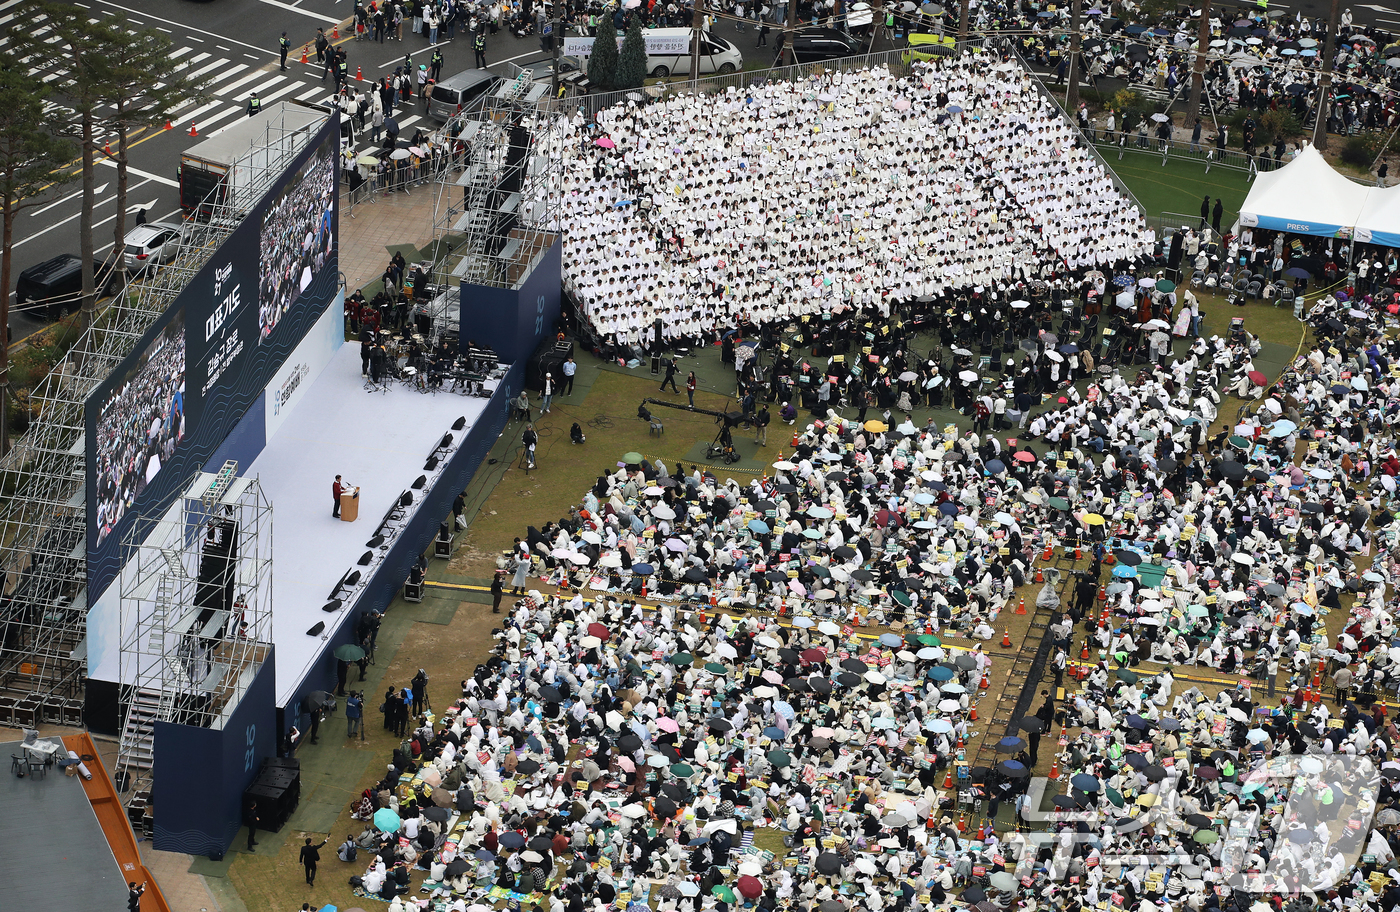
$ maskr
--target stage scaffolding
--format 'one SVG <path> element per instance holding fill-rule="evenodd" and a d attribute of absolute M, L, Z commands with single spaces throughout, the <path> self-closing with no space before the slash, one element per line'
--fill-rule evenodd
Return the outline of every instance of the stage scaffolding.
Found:
<path fill-rule="evenodd" d="M 492 95 L 481 97 L 453 117 L 443 131 L 466 148 L 454 152 L 453 166 L 441 171 L 436 190 L 432 275 L 434 287 L 447 292 L 436 296 L 427 310 L 436 331 L 456 325 L 456 307 L 460 282 L 511 289 L 519 286 L 531 272 L 536 261 L 553 243 L 558 227 L 561 186 L 562 134 L 557 106 L 546 96 L 548 85 L 532 82 L 532 72 L 526 69 Z M 522 150 L 517 140 L 528 137 L 528 146 Z M 511 149 L 513 131 L 518 144 Z"/>
<path fill-rule="evenodd" d="M 3 597 L 0 607 L 0 717 L 9 708 L 17 722 L 33 714 L 37 721 L 80 723 L 86 664 L 85 626 L 89 600 L 86 585 L 85 400 L 134 349 L 145 331 L 164 313 L 245 216 L 281 176 L 320 124 L 307 128 L 304 116 L 295 120 L 279 116 L 281 108 L 265 108 L 265 131 L 243 161 L 248 180 L 232 188 L 223 201 L 211 201 L 209 222 L 191 222 L 170 265 L 129 285 L 97 313 L 93 324 L 32 392 L 28 404 L 33 417 L 30 427 L 0 462 L 0 571 L 3 575 Z"/>
<path fill-rule="evenodd" d="M 119 581 L 121 608 L 120 680 L 124 717 L 117 766 L 119 780 L 138 804 L 148 798 L 156 721 L 219 729 L 234 710 L 268 655 L 272 638 L 272 509 L 255 477 L 238 477 L 236 463 L 229 462 L 216 473 L 198 473 L 179 501 L 179 510 L 171 517 L 141 517 L 123 537 L 124 564 Z"/>

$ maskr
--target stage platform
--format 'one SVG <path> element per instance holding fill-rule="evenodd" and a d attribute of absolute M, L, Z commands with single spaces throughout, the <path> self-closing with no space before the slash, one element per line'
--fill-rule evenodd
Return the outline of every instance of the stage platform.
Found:
<path fill-rule="evenodd" d="M 0 831 L 0 857 L 8 858 L 14 869 L 4 890 L 7 909 L 41 909 L 57 903 L 71 909 L 114 910 L 124 908 L 128 891 L 120 868 L 79 778 L 70 778 L 54 765 L 43 778 L 4 776 L 0 799 L 9 821 Z M 10 755 L 22 755 L 20 741 L 0 743 L 0 755 L 8 765 Z"/>
<path fill-rule="evenodd" d="M 365 391 L 358 345 L 344 344 L 244 474 L 257 476 L 274 509 L 272 590 L 277 706 L 283 709 L 304 690 L 303 685 L 313 670 L 324 673 L 335 660 L 322 652 L 354 638 L 353 628 L 341 629 L 371 607 L 384 608 L 383 590 L 397 588 L 404 579 L 394 579 L 392 587 L 370 585 L 397 540 L 393 535 L 372 550 L 367 544 L 406 490 L 414 499 L 391 524 L 398 531 L 410 523 L 492 400 L 445 391 L 427 395 L 396 383 L 386 392 Z M 361 487 L 359 513 L 355 523 L 333 518 L 331 484 L 338 473 L 347 484 Z M 338 611 L 323 611 L 340 579 L 352 570 L 361 573 L 359 584 L 340 593 L 342 604 Z M 425 471 L 425 463 L 449 432 L 454 437 L 450 449 L 436 449 L 440 461 L 435 470 Z M 382 604 L 360 604 L 367 591 Z M 428 476 L 421 490 L 411 488 L 420 474 Z M 357 563 L 368 550 L 375 556 L 367 566 Z M 306 633 L 320 621 L 326 628 L 316 636 Z M 463 416 L 466 424 L 456 431 L 451 426 Z M 431 517 L 434 529 L 441 517 Z"/>

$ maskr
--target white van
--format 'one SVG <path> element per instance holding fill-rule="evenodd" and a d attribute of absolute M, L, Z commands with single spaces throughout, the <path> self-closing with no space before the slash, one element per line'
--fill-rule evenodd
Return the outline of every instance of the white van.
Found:
<path fill-rule="evenodd" d="M 688 28 L 643 29 L 643 35 L 647 50 L 647 68 L 649 76 L 659 78 L 674 75 L 688 76 L 690 72 L 693 29 Z M 743 68 L 742 55 L 737 46 L 725 39 L 703 31 L 701 38 L 699 75 L 733 73 Z M 578 69 L 586 72 L 588 55 L 594 39 L 585 37 L 565 37 L 563 52 Z M 619 48 L 623 39 L 618 36 Z"/>

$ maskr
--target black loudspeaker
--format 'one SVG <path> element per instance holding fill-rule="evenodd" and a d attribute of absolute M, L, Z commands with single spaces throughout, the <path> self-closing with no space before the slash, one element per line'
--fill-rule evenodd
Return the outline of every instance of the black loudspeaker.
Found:
<path fill-rule="evenodd" d="M 375 535 L 371 540 L 366 543 L 366 547 L 372 548 L 376 548 L 383 544 L 385 540 L 384 535 Z"/>
<path fill-rule="evenodd" d="M 373 551 L 366 551 L 357 562 L 359 566 L 366 566 L 373 560 Z"/>
<path fill-rule="evenodd" d="M 406 507 L 413 503 L 413 497 L 410 491 L 405 491 L 400 499 L 399 506 Z"/>
<path fill-rule="evenodd" d="M 431 471 L 435 469 L 439 462 L 439 457 L 435 455 L 429 457 L 425 463 L 424 470 L 427 471 Z"/>
<path fill-rule="evenodd" d="M 447 449 L 452 445 L 454 438 L 452 434 L 449 433 L 444 435 L 443 441 L 439 445 L 439 449 Z"/>
<path fill-rule="evenodd" d="M 338 610 L 342 607 L 343 603 L 341 599 L 337 598 L 331 600 L 325 605 L 323 606 L 322 610 L 329 613 Z"/>
<path fill-rule="evenodd" d="M 325 627 L 324 622 L 318 622 L 307 631 L 307 635 L 314 636 L 320 635 L 324 631 Z"/>
<path fill-rule="evenodd" d="M 523 180 L 523 173 L 531 142 L 531 132 L 522 126 L 516 125 L 509 130 L 508 147 L 502 175 L 498 188 L 503 197 L 520 190 Z"/>
<path fill-rule="evenodd" d="M 461 416 L 451 426 L 453 430 L 461 430 L 465 425 L 466 421 L 465 416 Z"/>
<path fill-rule="evenodd" d="M 426 483 L 426 475 L 420 475 L 411 486 L 414 490 L 422 489 Z"/>
<path fill-rule="evenodd" d="M 347 587 L 352 587 L 358 583 L 361 577 L 361 573 L 358 571 L 354 571 L 345 578 L 343 585 Z"/>
<path fill-rule="evenodd" d="M 217 612 L 231 612 L 234 596 L 235 572 L 238 553 L 238 528 L 236 523 L 226 519 L 216 519 L 209 524 L 202 548 L 194 601 L 196 607 L 203 609 L 195 623 L 195 628 L 202 629 Z M 223 637 L 227 625 L 223 624 L 215 636 Z"/>

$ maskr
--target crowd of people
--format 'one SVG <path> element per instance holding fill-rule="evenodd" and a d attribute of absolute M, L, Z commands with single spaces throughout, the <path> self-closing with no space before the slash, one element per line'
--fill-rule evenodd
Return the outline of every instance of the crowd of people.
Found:
<path fill-rule="evenodd" d="M 279 321 L 293 306 L 335 248 L 334 225 L 337 162 L 328 148 L 314 154 L 301 173 L 293 177 L 264 213 L 259 242 L 259 343 L 270 335 Z"/>
<path fill-rule="evenodd" d="M 813 77 L 803 83 L 757 86 L 702 101 L 685 96 L 603 110 L 591 125 L 578 115 L 569 124 L 565 170 L 566 280 L 596 331 L 612 345 L 637 347 L 657 320 L 665 342 L 715 340 L 735 323 L 759 325 L 866 309 L 884 311 L 900 301 L 950 297 L 958 292 L 1132 262 L 1153 250 L 1154 235 L 1100 163 L 1075 143 L 1073 132 L 1018 64 L 972 55 L 918 64 L 908 79 L 881 69 Z M 695 114 L 702 103 L 707 111 L 703 130 Z"/>
<path fill-rule="evenodd" d="M 185 407 L 186 350 L 183 318 L 176 318 L 157 336 L 131 375 L 114 387 L 100 408 L 96 424 L 94 466 L 97 541 L 100 545 L 136 499 L 174 453 L 186 434 Z"/>

